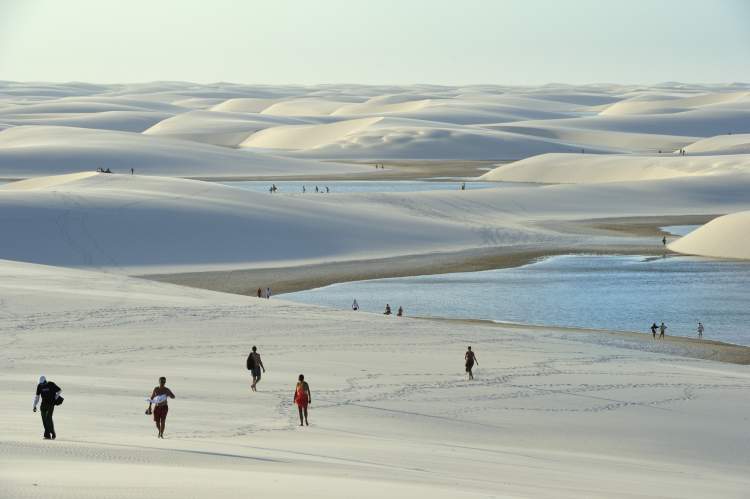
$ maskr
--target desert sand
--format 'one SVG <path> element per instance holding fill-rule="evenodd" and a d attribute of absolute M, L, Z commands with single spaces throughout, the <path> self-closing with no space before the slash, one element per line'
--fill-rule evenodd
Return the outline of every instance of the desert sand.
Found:
<path fill-rule="evenodd" d="M 477 86 L 252 85 L 161 82 L 137 84 L 23 83 L 0 81 L 0 179 L 25 179 L 0 186 L 0 396 L 0 498 L 247 497 L 250 484 L 254 496 L 361 497 L 696 497 L 746 497 L 750 484 L 746 438 L 750 348 L 681 338 L 656 343 L 638 333 L 379 316 L 248 297 L 259 285 L 290 291 L 351 279 L 495 268 L 564 253 L 688 254 L 748 259 L 750 87 L 744 84 Z M 368 178 L 428 178 L 456 183 L 455 191 L 328 194 L 256 193 L 205 179 Z M 43 442 L 39 417 L 31 411 L 33 391 L 40 374 L 62 386 L 65 402 L 55 413 L 58 439 Z M 143 402 L 162 374 L 178 397 L 170 403 L 166 440 L 158 439 Z M 314 394 L 309 427 L 300 429 L 291 395 L 298 373 L 305 373 Z M 244 357 L 257 344 L 267 369 L 257 393 L 251 391 Z M 480 363 L 472 383 L 462 371 L 465 346 L 474 346 Z M 665 234 L 660 226 L 706 223 L 685 238 Z M 516 184 L 460 191 L 458 184 L 483 179 Z"/>

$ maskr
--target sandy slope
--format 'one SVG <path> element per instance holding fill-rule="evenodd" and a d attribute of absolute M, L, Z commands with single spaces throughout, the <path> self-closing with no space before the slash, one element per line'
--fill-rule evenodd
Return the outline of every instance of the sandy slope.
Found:
<path fill-rule="evenodd" d="M 616 347 L 618 340 L 547 329 L 533 331 L 346 313 L 269 300 L 251 299 L 102 274 L 0 261 L 1 314 L 0 329 L 3 408 L 0 413 L 0 497 L 98 498 L 103 497 L 247 497 L 249 483 L 255 496 L 358 497 L 530 497 L 549 498 L 612 497 L 743 497 L 750 485 L 746 471 L 750 463 L 741 435 L 744 430 L 750 377 L 746 368 Z M 41 441 L 39 416 L 30 412 L 34 383 L 42 372 L 64 389 L 65 403 L 55 411 L 57 441 Z M 178 397 L 170 402 L 166 440 L 156 440 L 143 400 L 161 374 Z M 309 428 L 298 429 L 290 399 L 297 373 L 305 372 L 313 393 Z M 258 344 L 267 370 L 256 394 L 250 392 L 243 360 L 250 345 Z M 475 346 L 480 363 L 475 382 L 467 382 L 462 373 L 462 355 L 467 343 Z"/>
<path fill-rule="evenodd" d="M 566 221 L 599 217 L 725 213 L 748 209 L 747 190 L 750 186 L 750 175 L 691 177 L 658 181 L 387 194 L 278 194 L 256 193 L 212 183 L 159 177 L 84 174 L 52 179 L 41 179 L 0 187 L 0 230 L 9 240 L 0 249 L 0 258 L 70 266 L 105 267 L 131 273 L 147 273 L 248 268 L 378 258 L 482 248 L 523 246 L 546 247 L 600 244 L 628 244 L 628 238 L 614 238 L 570 231 Z"/>
<path fill-rule="evenodd" d="M 670 250 L 688 254 L 722 258 L 750 259 L 750 211 L 744 211 L 723 216 L 715 219 L 703 226 L 669 245 Z"/>
<path fill-rule="evenodd" d="M 683 148 L 689 154 L 750 154 L 750 134 L 730 134 L 701 139 Z"/>
<path fill-rule="evenodd" d="M 479 178 L 482 180 L 526 182 L 561 183 L 587 183 L 656 180 L 682 177 L 723 175 L 737 173 L 750 173 L 750 155 L 682 156 L 669 154 L 659 155 L 607 155 L 585 154 L 544 154 L 498 167 Z"/>
<path fill-rule="evenodd" d="M 371 171 L 369 167 L 281 158 L 251 151 L 239 151 L 197 142 L 175 140 L 146 135 L 104 130 L 95 130 L 71 127 L 31 126 L 19 126 L 0 131 L 0 178 L 20 178 L 76 172 L 83 170 L 93 171 L 100 167 L 109 168 L 115 172 L 128 172 L 133 167 L 140 174 L 194 177 L 276 176 Z"/>

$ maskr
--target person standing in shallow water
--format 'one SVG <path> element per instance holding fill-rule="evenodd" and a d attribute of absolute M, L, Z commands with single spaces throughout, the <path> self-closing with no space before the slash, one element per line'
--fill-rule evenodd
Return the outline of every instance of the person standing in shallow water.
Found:
<path fill-rule="evenodd" d="M 665 335 L 665 330 L 666 332 L 667 326 L 663 323 L 665 322 L 661 322 L 659 329 L 660 330 L 659 339 L 664 339 Z"/>
<path fill-rule="evenodd" d="M 171 390 L 165 386 L 166 382 L 166 377 L 159 377 L 159 386 L 155 387 L 152 392 L 151 397 L 147 400 L 149 403 L 148 407 L 145 413 L 149 415 L 153 414 L 153 418 L 158 431 L 158 438 L 164 438 L 165 424 L 168 411 L 167 398 L 175 399 L 175 396 Z M 152 412 L 152 405 L 155 406 Z"/>
<path fill-rule="evenodd" d="M 60 396 L 61 389 L 54 382 L 48 381 L 45 376 L 40 376 L 33 405 L 33 412 L 37 412 L 37 405 L 41 399 L 40 413 L 44 429 L 44 439 L 55 439 L 56 436 L 53 419 L 53 414 L 56 401 Z"/>
<path fill-rule="evenodd" d="M 474 364 L 478 365 L 478 361 L 475 354 L 472 350 L 471 346 L 468 346 L 468 349 L 465 355 L 465 368 L 470 380 L 474 380 L 473 372 L 473 368 Z"/>
<path fill-rule="evenodd" d="M 298 381 L 295 389 L 293 402 L 294 401 L 298 408 L 300 421 L 300 426 L 303 426 L 303 416 L 304 418 L 304 425 L 309 426 L 308 417 L 308 407 L 311 403 L 311 392 L 308 384 L 304 379 L 304 374 L 299 374 Z"/>
<path fill-rule="evenodd" d="M 705 329 L 702 323 L 703 322 L 698 322 L 697 333 L 698 331 L 698 338 L 701 339 L 703 338 L 704 329 Z"/>
<path fill-rule="evenodd" d="M 400 305 L 397 312 L 397 316 L 400 317 L 402 317 L 404 312 L 402 307 Z"/>
<path fill-rule="evenodd" d="M 656 339 L 656 332 L 658 328 L 658 326 L 654 323 L 653 322 L 651 328 L 653 338 Z"/>
<path fill-rule="evenodd" d="M 384 315 L 391 315 L 391 309 L 389 304 L 386 304 L 385 311 L 384 310 Z"/>

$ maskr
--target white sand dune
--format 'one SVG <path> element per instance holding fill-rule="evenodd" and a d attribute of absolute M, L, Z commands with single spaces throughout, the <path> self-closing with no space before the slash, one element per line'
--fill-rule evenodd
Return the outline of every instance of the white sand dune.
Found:
<path fill-rule="evenodd" d="M 750 486 L 746 471 L 750 464 L 743 435 L 750 377 L 745 367 L 670 356 L 668 341 L 652 354 L 646 341 L 624 349 L 619 338 L 546 329 L 532 331 L 334 311 L 276 300 L 258 300 L 107 274 L 2 261 L 0 265 L 0 343 L 0 395 L 5 402 L 0 419 L 0 495 L 4 497 L 92 499 L 101 497 L 230 498 L 251 496 L 330 498 L 430 497 L 435 498 L 528 497 L 559 498 L 743 497 Z M 40 417 L 30 411 L 33 389 L 40 373 L 62 386 L 66 402 L 55 410 L 56 442 L 42 442 Z M 178 398 L 171 400 L 165 440 L 157 439 L 143 400 L 162 375 Z M 313 394 L 309 427 L 299 428 L 291 396 L 298 373 L 305 373 Z M 258 345 L 267 371 L 253 394 L 244 362 L 251 345 Z M 462 355 L 468 343 L 474 347 L 480 363 L 475 382 L 465 381 Z"/>
<path fill-rule="evenodd" d="M 708 107 L 720 104 L 734 106 L 738 104 L 743 108 L 750 103 L 750 92 L 742 91 L 740 92 L 712 93 L 702 95 L 683 97 L 675 97 L 662 100 L 655 98 L 644 99 L 634 98 L 617 102 L 603 110 L 600 114 L 605 115 L 650 114 L 676 113 L 703 107 Z"/>
<path fill-rule="evenodd" d="M 299 118 L 256 114 L 246 114 L 235 112 L 224 112 L 199 110 L 179 114 L 154 124 L 142 133 L 149 135 L 173 138 L 230 147 L 236 147 L 257 131 L 282 125 L 307 123 Z"/>
<path fill-rule="evenodd" d="M 77 172 L 84 170 L 93 171 L 100 167 L 111 169 L 115 172 L 124 173 L 133 168 L 140 174 L 188 177 L 217 177 L 305 175 L 322 173 L 333 174 L 351 172 L 370 171 L 367 167 L 291 159 L 280 158 L 256 152 L 232 150 L 207 144 L 122 132 L 68 127 L 20 126 L 6 129 L 0 132 L 0 178 L 20 178 Z"/>
<path fill-rule="evenodd" d="M 674 242 L 669 245 L 669 249 L 678 252 L 693 255 L 722 258 L 750 259 L 750 211 L 744 211 L 719 217 Z"/>
<path fill-rule="evenodd" d="M 750 154 L 750 134 L 728 134 L 702 139 L 697 141 L 685 147 L 684 150 L 689 154 Z"/>
<path fill-rule="evenodd" d="M 269 267 L 378 258 L 495 247 L 509 248 L 611 244 L 613 239 L 568 233 L 563 222 L 582 218 L 731 212 L 748 209 L 747 190 L 750 186 L 750 174 L 683 178 L 644 182 L 568 185 L 417 193 L 316 195 L 256 193 L 212 183 L 168 178 L 84 173 L 48 179 L 37 179 L 0 186 L 0 231 L 9 242 L 0 247 L 0 258 L 57 265 L 111 269 L 133 274 Z"/>
<path fill-rule="evenodd" d="M 71 127 L 123 131 L 140 133 L 158 123 L 169 118 L 174 115 L 155 111 L 101 111 L 103 112 L 85 113 L 29 114 L 20 114 L 16 115 L 8 113 L 0 114 L 0 122 L 10 125 L 17 126 L 67 126 Z"/>
<path fill-rule="evenodd" d="M 708 176 L 738 173 L 750 173 L 750 155 L 690 156 L 658 155 L 645 156 L 641 155 L 553 154 L 545 154 L 497 167 L 479 178 L 488 181 L 539 182 L 546 183 L 579 183 L 624 182 L 696 176 Z"/>
<path fill-rule="evenodd" d="M 750 133 L 750 88 L 746 85 L 702 85 L 671 83 L 650 86 L 628 85 L 548 85 L 536 87 L 513 87 L 494 85 L 441 86 L 433 85 L 394 86 L 336 85 L 305 86 L 218 84 L 203 85 L 181 82 L 99 85 L 0 82 L 0 128 L 16 125 L 41 126 L 53 125 L 139 132 L 222 146 L 272 149 L 321 159 L 418 159 L 433 160 L 520 159 L 551 152 L 571 152 L 585 148 L 586 152 L 651 153 L 680 149 L 702 138 Z M 719 154 L 745 153 L 745 149 L 708 145 Z M 311 128 L 289 128 L 306 122 Z"/>
<path fill-rule="evenodd" d="M 347 120 L 326 124 L 280 126 L 269 128 L 252 135 L 242 143 L 241 147 L 291 151 L 300 156 L 327 158 L 353 158 L 446 159 L 516 159 L 546 152 L 574 152 L 578 147 L 551 140 L 477 128 L 460 127 L 442 123 L 391 117 L 370 117 Z"/>

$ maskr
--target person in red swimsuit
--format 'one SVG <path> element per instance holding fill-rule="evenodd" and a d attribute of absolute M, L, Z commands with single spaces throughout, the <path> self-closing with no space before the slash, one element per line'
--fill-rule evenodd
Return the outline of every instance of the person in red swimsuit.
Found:
<path fill-rule="evenodd" d="M 304 424 L 309 426 L 308 419 L 308 407 L 311 403 L 311 392 L 308 383 L 304 381 L 304 375 L 300 373 L 294 394 L 294 402 L 298 407 L 300 422 L 300 426 L 303 426 L 303 415 L 304 417 Z"/>

